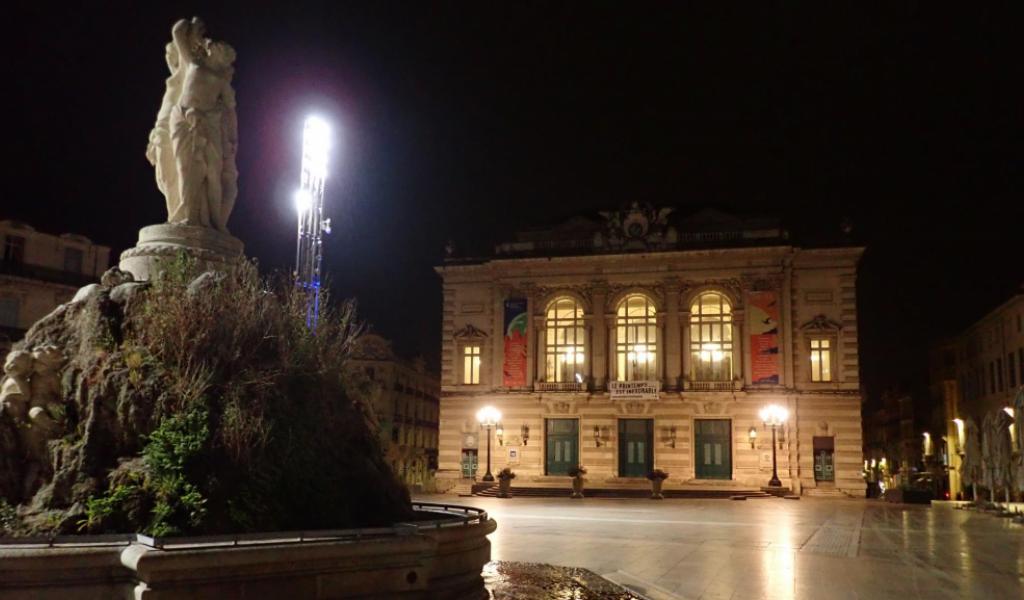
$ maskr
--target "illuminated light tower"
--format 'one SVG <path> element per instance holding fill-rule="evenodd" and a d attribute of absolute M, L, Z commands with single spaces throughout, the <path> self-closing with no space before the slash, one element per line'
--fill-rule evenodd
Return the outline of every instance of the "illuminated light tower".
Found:
<path fill-rule="evenodd" d="M 295 196 L 295 205 L 298 217 L 298 229 L 295 274 L 296 284 L 304 289 L 308 295 L 307 316 L 307 325 L 311 330 L 316 328 L 319 310 L 319 295 L 321 283 L 322 242 L 324 234 L 330 234 L 330 219 L 324 217 L 324 187 L 328 172 L 327 165 L 331 142 L 329 124 L 317 117 L 308 117 L 304 123 L 300 187 Z"/>

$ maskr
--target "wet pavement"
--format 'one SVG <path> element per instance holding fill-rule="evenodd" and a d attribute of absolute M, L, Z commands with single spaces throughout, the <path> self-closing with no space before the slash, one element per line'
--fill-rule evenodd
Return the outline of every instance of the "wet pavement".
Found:
<path fill-rule="evenodd" d="M 543 564 L 494 561 L 485 566 L 483 575 L 486 587 L 493 600 L 641 600 L 643 599 L 587 570 L 574 567 L 561 567 Z"/>
<path fill-rule="evenodd" d="M 706 600 L 813 599 L 1024 599 L 1024 526 L 991 515 L 942 507 L 890 504 L 869 500 L 804 499 L 797 501 L 774 498 L 739 502 L 724 500 L 642 500 L 527 498 L 502 499 L 473 497 L 457 501 L 486 509 L 499 524 L 492 538 L 492 559 L 584 568 L 653 600 L 668 599 Z"/>

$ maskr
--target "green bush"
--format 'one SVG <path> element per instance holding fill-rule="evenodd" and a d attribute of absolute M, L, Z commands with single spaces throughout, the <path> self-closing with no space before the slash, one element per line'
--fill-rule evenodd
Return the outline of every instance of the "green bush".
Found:
<path fill-rule="evenodd" d="M 105 463 L 107 478 L 86 500 L 81 529 L 90 532 L 137 531 L 159 536 L 312 528 L 336 528 L 381 525 L 410 517 L 409 494 L 385 463 L 365 387 L 345 369 L 350 350 L 360 331 L 352 302 L 336 304 L 322 294 L 320 322 L 314 333 L 306 325 L 306 295 L 289 281 L 261 279 L 254 264 L 243 260 L 222 276 L 206 275 L 197 283 L 194 265 L 184 258 L 158 277 L 140 297 L 125 305 L 121 320 L 111 319 L 81 346 L 88 349 L 70 369 L 76 369 L 78 385 L 100 390 L 116 399 L 116 423 L 104 422 L 105 433 L 92 435 L 112 448 L 84 442 L 82 427 L 68 439 L 67 452 L 89 453 L 88 460 L 64 460 L 68 464 Z M 104 402 L 83 402 L 75 411 L 83 424 Z"/>

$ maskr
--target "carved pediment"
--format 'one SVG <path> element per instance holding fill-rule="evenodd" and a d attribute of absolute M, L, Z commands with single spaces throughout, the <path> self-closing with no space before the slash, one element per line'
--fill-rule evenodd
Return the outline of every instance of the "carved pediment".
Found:
<path fill-rule="evenodd" d="M 800 326 L 800 330 L 811 331 L 837 331 L 842 328 L 841 324 L 828 318 L 824 314 L 820 314 Z"/>
<path fill-rule="evenodd" d="M 634 400 L 630 401 L 625 401 L 616 403 L 619 414 L 630 415 L 644 415 L 649 414 L 650 410 L 651 402 L 642 400 Z"/>
<path fill-rule="evenodd" d="M 456 331 L 453 335 L 454 338 L 459 339 L 482 339 L 488 337 L 487 333 L 471 324 L 466 324 L 464 327 Z"/>
<path fill-rule="evenodd" d="M 570 400 L 550 399 L 546 398 L 542 400 L 544 405 L 546 414 L 571 414 L 576 412 L 576 404 L 575 400 Z"/>

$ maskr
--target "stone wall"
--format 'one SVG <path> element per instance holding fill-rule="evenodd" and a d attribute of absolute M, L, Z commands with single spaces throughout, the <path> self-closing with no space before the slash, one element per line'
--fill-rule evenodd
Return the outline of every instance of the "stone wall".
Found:
<path fill-rule="evenodd" d="M 481 570 L 490 559 L 490 543 L 486 536 L 495 530 L 496 523 L 483 513 L 473 522 L 442 527 L 408 525 L 385 530 L 367 531 L 364 536 L 315 541 L 316 531 L 302 543 L 285 533 L 272 536 L 243 536 L 237 546 L 201 547 L 211 539 L 195 539 L 192 547 L 186 537 L 162 549 L 138 543 L 103 542 L 85 537 L 72 544 L 48 547 L 5 546 L 0 540 L 0 596 L 7 600 L 111 598 L 150 600 L 249 598 L 479 598 L 483 592 Z"/>

